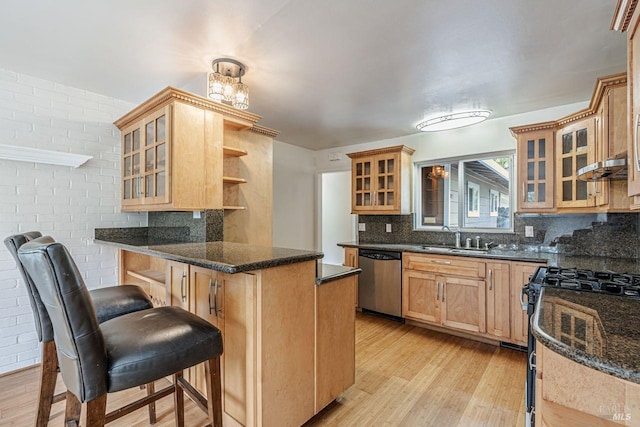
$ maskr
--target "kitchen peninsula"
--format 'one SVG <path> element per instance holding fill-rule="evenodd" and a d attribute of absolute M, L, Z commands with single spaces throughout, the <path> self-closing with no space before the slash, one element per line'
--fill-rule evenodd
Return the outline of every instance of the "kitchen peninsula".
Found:
<path fill-rule="evenodd" d="M 340 267 L 320 270 L 315 266 L 323 253 L 228 242 L 172 243 L 155 244 L 145 239 L 110 239 L 96 231 L 97 243 L 117 246 L 119 250 L 120 283 L 135 283 L 145 288 L 156 306 L 169 305 L 180 306 L 204 318 L 222 330 L 224 343 L 224 353 L 222 358 L 223 416 L 225 426 L 296 426 L 304 423 L 355 382 L 355 325 L 354 294 L 357 269 Z M 201 391 L 204 386 L 204 379 L 199 366 L 185 373 L 186 379 Z M 318 271 L 326 270 L 326 277 L 316 277 Z"/>

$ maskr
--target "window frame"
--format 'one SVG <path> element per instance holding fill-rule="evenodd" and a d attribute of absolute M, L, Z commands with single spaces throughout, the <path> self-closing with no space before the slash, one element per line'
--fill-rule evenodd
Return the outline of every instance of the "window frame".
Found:
<path fill-rule="evenodd" d="M 437 165 L 444 165 L 448 168 L 455 164 L 458 171 L 458 225 L 450 225 L 463 232 L 494 233 L 514 233 L 514 226 L 515 198 L 517 169 L 515 149 L 503 151 L 436 159 L 414 162 L 413 197 L 414 214 L 413 231 L 441 231 L 443 226 L 422 225 L 420 219 L 422 215 L 421 184 L 422 168 Z M 509 177 L 509 213 L 510 219 L 508 228 L 477 227 L 468 227 L 464 226 L 467 215 L 467 187 L 464 172 L 464 162 L 469 161 L 490 159 L 508 156 L 510 160 Z M 451 194 L 451 186 L 449 180 L 445 184 L 445 193 L 449 198 Z M 445 203 L 446 218 L 445 225 L 449 226 L 449 203 Z M 499 191 L 498 207 L 500 207 L 501 197 L 503 193 Z"/>

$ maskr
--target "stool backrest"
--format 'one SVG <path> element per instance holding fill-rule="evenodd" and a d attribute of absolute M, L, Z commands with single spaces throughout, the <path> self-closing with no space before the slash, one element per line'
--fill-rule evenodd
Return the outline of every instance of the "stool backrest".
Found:
<path fill-rule="evenodd" d="M 93 399 L 106 393 L 107 363 L 104 341 L 90 295 L 72 258 L 63 244 L 54 242 L 49 236 L 37 238 L 22 245 L 18 251 L 18 257 L 22 263 L 26 272 L 32 279 L 52 323 L 60 370 L 67 389 L 83 402 Z"/>
<path fill-rule="evenodd" d="M 36 238 L 42 237 L 41 233 L 37 231 L 23 233 L 10 236 L 5 239 L 4 243 L 15 260 L 24 282 L 28 290 L 28 295 L 35 321 L 35 325 L 39 341 L 44 342 L 48 342 L 53 341 L 53 329 L 48 315 L 36 288 L 28 274 L 26 273 L 22 264 L 18 257 L 18 249 L 24 244 Z"/>

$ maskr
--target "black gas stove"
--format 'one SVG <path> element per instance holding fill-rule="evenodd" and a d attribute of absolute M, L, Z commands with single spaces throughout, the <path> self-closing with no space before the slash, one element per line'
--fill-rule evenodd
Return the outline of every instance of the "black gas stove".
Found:
<path fill-rule="evenodd" d="M 529 283 L 523 286 L 521 301 L 523 310 L 527 311 L 529 323 L 528 344 L 527 349 L 528 357 L 526 383 L 526 409 L 527 413 L 526 426 L 534 426 L 535 402 L 535 386 L 536 364 L 535 357 L 536 341 L 531 332 L 531 319 L 534 315 L 535 307 L 542 287 L 558 287 L 576 291 L 590 292 L 609 295 L 615 295 L 626 298 L 640 299 L 640 274 L 627 274 L 604 271 L 596 271 L 572 268 L 548 267 L 539 267 L 530 278 Z M 526 295 L 527 301 L 523 301 Z"/>

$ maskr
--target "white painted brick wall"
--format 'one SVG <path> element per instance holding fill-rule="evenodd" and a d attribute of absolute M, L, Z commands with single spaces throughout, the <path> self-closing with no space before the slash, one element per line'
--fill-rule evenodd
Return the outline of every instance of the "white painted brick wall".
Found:
<path fill-rule="evenodd" d="M 147 226 L 146 214 L 120 213 L 120 133 L 112 122 L 135 106 L 126 102 L 0 68 L 0 144 L 14 145 L 90 155 L 94 158 L 79 168 L 0 160 L 0 240 L 18 232 L 37 230 L 67 245 L 90 289 L 117 283 L 117 251 L 111 247 L 92 244 L 94 228 L 105 227 Z M 26 290 L 11 256 L 4 246 L 0 244 L 0 374 L 40 362 L 40 351 Z"/>

